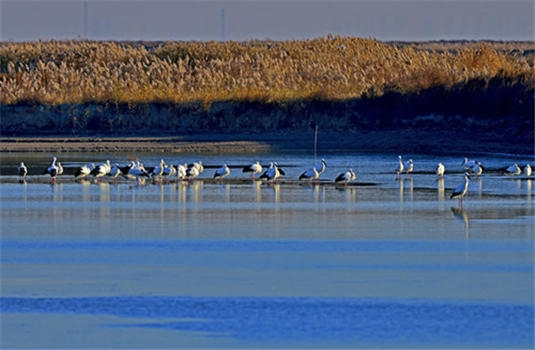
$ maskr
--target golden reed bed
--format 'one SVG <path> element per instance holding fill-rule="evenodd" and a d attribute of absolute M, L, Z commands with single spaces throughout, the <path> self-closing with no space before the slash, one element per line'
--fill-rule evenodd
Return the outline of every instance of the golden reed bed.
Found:
<path fill-rule="evenodd" d="M 535 83 L 534 42 L 442 42 L 424 43 L 382 42 L 372 39 L 330 36 L 311 40 L 287 41 L 209 42 L 108 42 L 74 41 L 0 42 L 0 104 L 9 105 L 25 102 L 48 104 L 76 104 L 90 102 L 143 103 L 158 102 L 183 103 L 198 101 L 208 104 L 215 101 L 282 101 L 311 98 L 329 100 L 380 96 L 388 91 L 411 93 L 435 87 L 449 88 L 476 79 L 487 81 L 498 78 L 504 84 L 522 84 L 531 89 Z"/>

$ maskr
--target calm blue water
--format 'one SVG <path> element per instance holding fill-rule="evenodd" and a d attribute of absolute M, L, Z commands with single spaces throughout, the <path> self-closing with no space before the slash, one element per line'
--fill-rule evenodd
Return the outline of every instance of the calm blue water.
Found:
<path fill-rule="evenodd" d="M 432 174 L 437 158 L 414 156 L 416 174 L 398 179 L 392 174 L 398 157 L 375 155 L 326 155 L 328 168 L 320 185 L 299 184 L 295 181 L 274 185 L 246 181 L 218 184 L 206 181 L 139 186 L 132 182 L 75 183 L 65 177 L 52 186 L 38 174 L 22 185 L 9 180 L 0 184 L 1 252 L 1 347 L 6 348 L 26 347 L 75 348 L 109 348 L 230 347 L 237 348 L 340 347 L 449 348 L 486 347 L 530 348 L 534 347 L 534 215 L 532 179 L 503 177 L 496 171 L 511 159 L 489 155 L 482 160 L 491 170 L 472 182 L 462 210 L 448 194 L 463 179 L 459 158 L 440 159 L 450 171 L 441 182 Z M 205 178 L 210 178 L 223 156 L 229 165 L 245 164 L 258 159 L 263 163 L 275 160 L 286 165 L 287 179 L 294 179 L 315 161 L 312 156 L 300 155 L 269 155 L 235 156 L 207 155 L 185 159 L 169 159 L 175 163 L 200 159 L 212 166 L 205 169 Z M 327 182 L 349 166 L 356 168 L 359 186 L 333 186 Z M 86 162 L 90 155 L 64 155 L 64 166 Z M 19 156 L 2 158 L 3 169 L 20 161 Z M 35 170 L 46 164 L 49 158 L 30 158 Z M 145 155 L 144 164 L 156 163 L 162 155 Z M 231 178 L 244 177 L 235 167 Z M 124 155 L 110 155 L 118 161 L 124 162 Z"/>

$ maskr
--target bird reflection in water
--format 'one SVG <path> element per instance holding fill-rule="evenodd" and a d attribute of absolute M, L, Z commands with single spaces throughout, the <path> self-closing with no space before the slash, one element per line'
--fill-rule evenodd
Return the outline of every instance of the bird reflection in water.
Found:
<path fill-rule="evenodd" d="M 412 176 L 408 177 L 404 178 L 406 179 L 396 179 L 399 183 L 399 188 L 400 202 L 404 201 L 405 190 L 405 186 L 407 186 L 408 193 L 411 201 L 415 198 L 413 197 L 414 193 L 413 194 L 414 187 L 413 180 Z"/>
<path fill-rule="evenodd" d="M 437 184 L 438 200 L 440 201 L 444 201 L 445 199 L 445 192 L 444 179 L 445 178 L 441 177 L 437 179 Z"/>
<path fill-rule="evenodd" d="M 273 184 L 269 186 L 272 188 L 274 195 L 274 201 L 275 203 L 279 203 L 280 201 L 280 184 L 276 183 L 273 183 Z"/>
<path fill-rule="evenodd" d="M 261 189 L 262 181 L 258 180 L 253 180 L 252 184 L 253 190 L 254 188 L 255 200 L 258 204 L 259 203 L 262 201 L 262 193 Z"/>
<path fill-rule="evenodd" d="M 466 212 L 463 208 L 459 208 L 451 207 L 451 210 L 455 218 L 461 222 L 464 223 L 465 233 L 465 238 L 469 240 L 469 218 Z"/>

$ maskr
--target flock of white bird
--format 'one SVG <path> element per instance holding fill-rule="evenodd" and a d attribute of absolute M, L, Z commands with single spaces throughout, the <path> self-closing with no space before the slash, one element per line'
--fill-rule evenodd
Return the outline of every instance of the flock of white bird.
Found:
<path fill-rule="evenodd" d="M 139 161 L 131 161 L 127 166 L 121 166 L 116 163 L 112 165 L 109 160 L 101 164 L 86 164 L 78 168 L 74 175 L 76 179 L 80 179 L 91 176 L 101 182 L 105 176 L 115 179 L 120 176 L 124 178 L 136 180 L 141 183 L 146 179 L 152 179 L 157 182 L 164 181 L 174 177 L 178 180 L 192 180 L 196 178 L 205 170 L 201 161 L 187 164 L 170 165 L 162 159 L 156 167 L 145 168 Z M 276 162 L 271 162 L 268 168 L 263 172 L 263 167 L 258 161 L 242 168 L 242 173 L 251 173 L 251 179 L 255 180 L 256 175 L 262 173 L 257 179 L 265 180 L 269 183 L 273 183 L 286 174 Z M 465 157 L 461 165 L 465 168 L 465 181 L 454 189 L 450 198 L 458 198 L 460 206 L 462 206 L 462 199 L 467 193 L 470 176 L 479 176 L 483 173 L 484 167 L 479 161 L 471 160 Z M 319 182 L 320 176 L 325 172 L 327 165 L 325 159 L 321 159 L 321 163 L 303 172 L 298 179 L 310 182 L 315 181 Z M 532 167 L 527 163 L 522 169 L 515 163 L 504 170 L 503 175 L 517 176 L 523 174 L 529 178 L 532 173 Z M 402 174 L 411 175 L 414 170 L 414 164 L 412 158 L 404 163 L 401 154 L 398 158 L 398 167 L 394 170 L 399 178 Z M 63 174 L 63 167 L 56 157 L 53 157 L 51 164 L 43 173 L 50 175 L 52 183 L 56 182 L 57 176 Z M 335 177 L 334 183 L 342 183 L 346 186 L 356 179 L 356 174 L 351 168 Z M 213 179 L 221 181 L 232 172 L 227 164 L 224 164 L 214 172 Z M 21 162 L 17 170 L 22 183 L 28 174 L 28 170 L 25 164 Z M 444 176 L 445 166 L 439 162 L 436 168 L 436 175 L 440 177 Z"/>

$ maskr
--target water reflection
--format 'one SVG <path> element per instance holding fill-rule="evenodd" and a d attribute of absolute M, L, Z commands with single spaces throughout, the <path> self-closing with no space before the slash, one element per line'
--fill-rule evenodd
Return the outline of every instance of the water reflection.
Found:
<path fill-rule="evenodd" d="M 478 176 L 477 178 L 476 176 L 472 182 L 475 184 L 476 189 L 474 190 L 477 192 L 478 196 L 478 198 L 482 198 L 483 192 L 483 183 L 482 178 Z"/>
<path fill-rule="evenodd" d="M 464 224 L 465 234 L 465 238 L 469 240 L 469 229 L 470 231 L 469 224 L 469 218 L 466 212 L 463 208 L 459 208 L 451 207 L 451 210 L 453 214 L 456 219 Z"/>
<path fill-rule="evenodd" d="M 445 199 L 445 190 L 444 179 L 443 177 L 439 177 L 437 181 L 437 186 L 438 200 L 440 201 L 444 201 Z"/>
<path fill-rule="evenodd" d="M 252 182 L 253 189 L 254 189 L 255 196 L 255 200 L 258 204 L 259 203 L 262 201 L 262 181 L 258 181 L 256 180 Z"/>
<path fill-rule="evenodd" d="M 201 193 L 203 186 L 203 181 L 193 181 L 187 183 L 187 192 L 189 200 L 190 201 L 194 203 L 199 203 L 201 199 Z"/>
<path fill-rule="evenodd" d="M 400 202 L 403 202 L 404 200 L 404 183 L 402 179 L 400 178 L 395 179 L 399 182 L 399 194 Z"/>
<path fill-rule="evenodd" d="M 398 179 L 399 185 L 399 190 L 400 202 L 403 202 L 407 191 L 410 201 L 414 201 L 414 185 L 412 176 L 408 176 L 403 179 Z"/>

